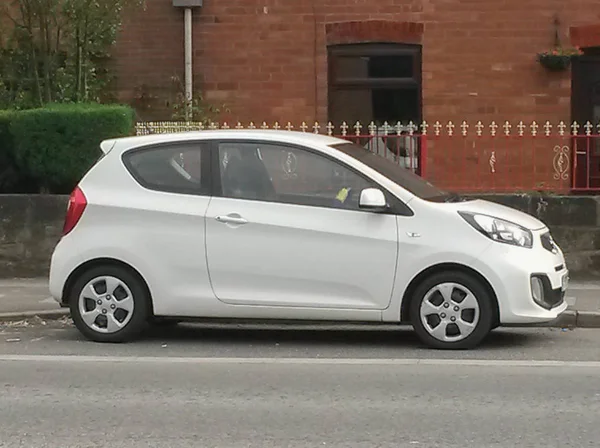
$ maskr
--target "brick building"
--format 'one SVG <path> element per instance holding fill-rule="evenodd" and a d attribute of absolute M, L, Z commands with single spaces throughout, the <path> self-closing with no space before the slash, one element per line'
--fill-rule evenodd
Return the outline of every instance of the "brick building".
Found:
<path fill-rule="evenodd" d="M 193 12 L 193 68 L 195 88 L 202 90 L 209 103 L 227 105 L 231 112 L 227 119 L 246 122 L 302 121 L 411 120 L 498 121 L 510 120 L 568 122 L 574 119 L 600 121 L 590 97 L 595 83 L 600 80 L 600 63 L 582 62 L 563 72 L 548 71 L 536 61 L 536 53 L 552 48 L 557 30 L 564 46 L 579 45 L 593 54 L 593 47 L 600 46 L 600 7 L 592 0 L 262 0 L 204 0 L 204 5 Z M 172 76 L 183 79 L 184 57 L 183 11 L 172 6 L 172 0 L 147 0 L 147 9 L 126 20 L 115 51 L 119 97 L 139 106 L 141 116 L 149 119 L 168 118 L 164 105 L 172 95 Z"/>
<path fill-rule="evenodd" d="M 470 134 L 479 120 L 487 127 L 498 125 L 498 135 L 503 137 L 502 124 L 510 120 L 514 134 L 521 119 L 529 133 L 533 121 L 539 123 L 539 136 L 544 136 L 544 122 L 553 122 L 553 140 L 532 139 L 486 141 L 470 135 L 468 139 L 429 139 L 427 156 L 422 161 L 430 167 L 427 177 L 444 186 L 487 190 L 544 189 L 551 190 L 600 189 L 600 139 L 567 143 L 571 121 L 600 123 L 600 7 L 591 0 L 228 0 L 224 2 L 205 0 L 203 6 L 193 12 L 193 69 L 195 90 L 201 90 L 209 104 L 226 105 L 231 111 L 220 120 L 262 123 L 334 122 L 338 134 L 341 122 L 398 122 L 454 122 L 459 136 L 463 119 L 470 124 Z M 119 97 L 136 106 L 143 120 L 169 119 L 170 114 L 165 105 L 173 95 L 171 77 L 184 78 L 184 11 L 172 6 L 172 0 L 147 0 L 147 9 L 126 19 L 115 53 Z M 553 49 L 557 38 L 563 47 L 581 46 L 585 54 L 564 71 L 550 71 L 536 60 L 537 53 Z M 556 127 L 563 120 L 567 132 Z"/>

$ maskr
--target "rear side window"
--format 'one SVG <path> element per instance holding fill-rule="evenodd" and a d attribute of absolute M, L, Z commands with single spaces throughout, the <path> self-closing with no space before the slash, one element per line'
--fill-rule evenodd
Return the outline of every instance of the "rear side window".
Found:
<path fill-rule="evenodd" d="M 205 143 L 193 142 L 184 142 L 182 143 L 168 144 L 130 151 L 124 154 L 123 161 L 127 169 L 138 183 L 148 189 L 165 192 L 187 194 L 210 195 L 210 162 L 209 145 Z"/>

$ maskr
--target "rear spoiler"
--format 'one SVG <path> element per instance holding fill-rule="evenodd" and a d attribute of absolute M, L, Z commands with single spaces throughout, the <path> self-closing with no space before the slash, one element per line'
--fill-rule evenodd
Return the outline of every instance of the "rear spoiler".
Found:
<path fill-rule="evenodd" d="M 110 140 L 105 140 L 100 143 L 100 147 L 104 154 L 105 155 L 107 154 L 112 150 L 116 143 L 116 139 L 108 139 Z"/>

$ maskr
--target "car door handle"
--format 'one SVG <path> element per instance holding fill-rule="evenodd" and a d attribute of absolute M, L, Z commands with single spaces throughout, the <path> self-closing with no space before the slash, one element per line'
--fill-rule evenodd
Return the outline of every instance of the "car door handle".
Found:
<path fill-rule="evenodd" d="M 225 215 L 217 216 L 216 219 L 219 222 L 229 224 L 237 224 L 239 225 L 248 223 L 248 221 L 239 215 L 235 214 L 236 215 L 232 214 L 233 215 Z"/>

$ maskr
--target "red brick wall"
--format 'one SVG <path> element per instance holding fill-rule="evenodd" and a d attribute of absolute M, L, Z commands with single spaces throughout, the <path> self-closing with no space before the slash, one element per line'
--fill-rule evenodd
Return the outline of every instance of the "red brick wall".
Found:
<path fill-rule="evenodd" d="M 205 0 L 205 7 L 195 12 L 194 26 L 195 86 L 204 90 L 207 100 L 217 104 L 226 103 L 232 112 L 229 120 L 256 121 L 325 121 L 327 117 L 327 82 L 326 25 L 335 22 L 380 20 L 398 22 L 398 26 L 411 22 L 422 28 L 423 60 L 423 94 L 424 116 L 426 120 L 502 121 L 519 119 L 557 122 L 570 119 L 570 73 L 547 73 L 535 60 L 536 52 L 550 48 L 553 43 L 553 17 L 557 12 L 562 22 L 563 42 L 568 45 L 568 28 L 572 26 L 600 23 L 597 2 L 590 0 L 450 0 L 433 2 L 429 0 L 297 0 L 283 2 L 279 0 Z M 119 78 L 118 88 L 122 98 L 153 106 L 142 113 L 151 118 L 169 118 L 160 110 L 169 94 L 170 76 L 183 74 L 183 11 L 173 8 L 170 0 L 147 0 L 147 10 L 128 19 L 120 37 L 116 56 Z M 140 102 L 139 97 L 149 93 L 159 98 Z"/>

